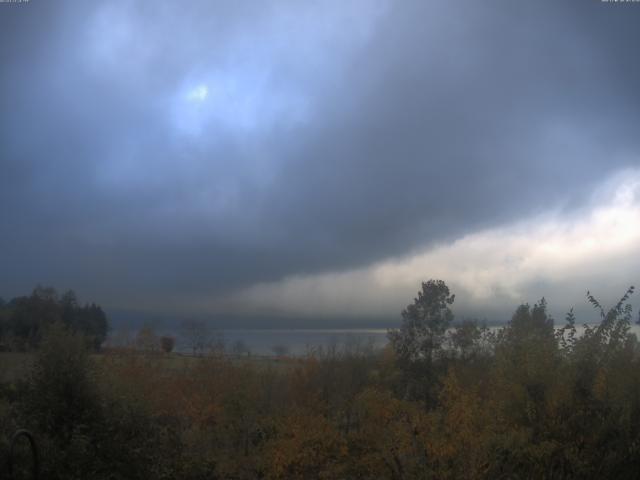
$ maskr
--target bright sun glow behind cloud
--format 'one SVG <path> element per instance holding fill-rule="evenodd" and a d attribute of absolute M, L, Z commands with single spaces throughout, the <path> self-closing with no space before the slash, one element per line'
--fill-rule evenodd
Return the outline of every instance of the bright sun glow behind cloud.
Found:
<path fill-rule="evenodd" d="M 261 131 L 268 132 L 270 127 L 275 124 L 298 123 L 305 120 L 308 113 L 308 103 L 304 96 L 294 89 L 288 90 L 276 89 L 272 87 L 268 68 L 229 67 L 221 70 L 213 70 L 201 76 L 207 80 L 196 83 L 188 82 L 180 89 L 171 106 L 171 114 L 174 125 L 180 132 L 198 136 L 206 131 L 215 132 L 222 130 L 235 132 L 242 135 Z"/>
<path fill-rule="evenodd" d="M 188 101 L 195 102 L 202 102 L 206 100 L 209 95 L 209 90 L 206 84 L 201 84 L 188 91 L 186 98 Z"/>
<path fill-rule="evenodd" d="M 457 304 L 473 308 L 488 307 L 500 303 L 515 306 L 520 302 L 534 301 L 541 296 L 552 297 L 562 291 L 562 302 L 582 302 L 585 290 L 591 285 L 607 285 L 612 291 L 602 291 L 604 295 L 616 295 L 636 280 L 635 275 L 640 265 L 640 257 L 635 252 L 640 242 L 640 170 L 620 172 L 594 192 L 591 207 L 578 215 L 549 214 L 515 224 L 478 232 L 463 237 L 451 244 L 423 250 L 407 257 L 390 259 L 365 268 L 335 273 L 290 276 L 278 282 L 259 284 L 216 302 L 215 308 L 248 308 L 255 312 L 267 311 L 297 315 L 311 315 L 319 311 L 336 314 L 395 315 L 417 289 L 421 281 L 431 278 L 444 278 L 458 295 Z M 572 306 L 562 304 L 559 308 Z"/>

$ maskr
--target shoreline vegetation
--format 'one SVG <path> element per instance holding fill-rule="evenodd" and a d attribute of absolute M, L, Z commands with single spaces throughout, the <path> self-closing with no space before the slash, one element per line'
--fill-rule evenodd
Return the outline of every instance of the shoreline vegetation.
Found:
<path fill-rule="evenodd" d="M 176 339 L 156 334 L 150 329 L 135 336 L 129 348 L 102 348 L 96 342 L 96 330 L 86 334 L 89 323 L 81 305 L 64 311 L 57 293 L 40 288 L 20 302 L 3 302 L 0 317 L 3 333 L 28 332 L 24 340 L 11 340 L 19 352 L 0 352 L 0 468 L 4 468 L 10 435 L 20 427 L 35 433 L 41 452 L 43 479 L 351 479 L 636 478 L 640 467 L 640 344 L 631 330 L 633 313 L 629 300 L 634 290 L 632 286 L 612 309 L 604 308 L 591 293 L 586 297 L 602 320 L 596 325 L 581 327 L 571 310 L 561 323 L 549 318 L 545 300 L 517 307 L 509 323 L 498 330 L 473 321 L 455 322 L 451 308 L 456 298 L 443 281 L 429 280 L 403 312 L 400 324 L 388 332 L 388 346 L 378 349 L 362 344 L 315 348 L 304 355 L 293 355 L 282 345 L 274 345 L 272 357 L 252 355 L 246 345 L 217 343 L 198 323 L 184 324 L 183 335 L 191 334 L 190 355 L 175 351 Z M 37 312 L 39 321 L 29 320 L 30 328 L 16 331 L 17 319 L 28 320 L 28 312 Z"/>

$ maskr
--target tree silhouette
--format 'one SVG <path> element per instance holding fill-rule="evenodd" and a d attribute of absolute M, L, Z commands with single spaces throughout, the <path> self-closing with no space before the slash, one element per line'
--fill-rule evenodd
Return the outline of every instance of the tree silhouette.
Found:
<path fill-rule="evenodd" d="M 398 365 L 405 374 L 407 382 L 407 396 L 421 396 L 429 406 L 434 397 L 430 393 L 434 378 L 434 361 L 442 352 L 442 348 L 447 330 L 453 320 L 453 314 L 449 306 L 454 302 L 455 295 L 451 294 L 447 285 L 441 280 L 430 280 L 422 283 L 422 289 L 414 300 L 413 304 L 408 305 L 402 312 L 403 320 L 400 329 L 389 330 L 388 337 L 398 360 Z"/>

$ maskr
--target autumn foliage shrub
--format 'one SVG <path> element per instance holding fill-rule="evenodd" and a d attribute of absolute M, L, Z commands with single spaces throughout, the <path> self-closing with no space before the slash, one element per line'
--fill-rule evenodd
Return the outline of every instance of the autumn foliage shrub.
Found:
<path fill-rule="evenodd" d="M 173 351 L 175 344 L 175 338 L 167 336 L 162 336 L 160 339 L 160 344 L 161 348 L 164 353 L 170 353 Z"/>

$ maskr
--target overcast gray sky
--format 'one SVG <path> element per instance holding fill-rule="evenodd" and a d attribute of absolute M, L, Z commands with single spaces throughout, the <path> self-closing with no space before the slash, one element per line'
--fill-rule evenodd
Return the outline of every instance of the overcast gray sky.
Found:
<path fill-rule="evenodd" d="M 295 318 L 300 325 L 318 325 L 319 318 L 396 319 L 400 309 L 413 298 L 421 280 L 441 277 L 453 287 L 462 313 L 494 316 L 546 294 L 561 311 L 582 300 L 587 287 L 611 302 L 635 281 L 640 261 L 640 88 L 640 3 L 613 3 L 594 0 L 554 1 L 385 1 L 59 1 L 30 0 L 26 3 L 0 5 L 0 295 L 6 298 L 30 291 L 37 282 L 76 290 L 81 299 L 94 300 L 110 309 L 172 314 Z"/>

